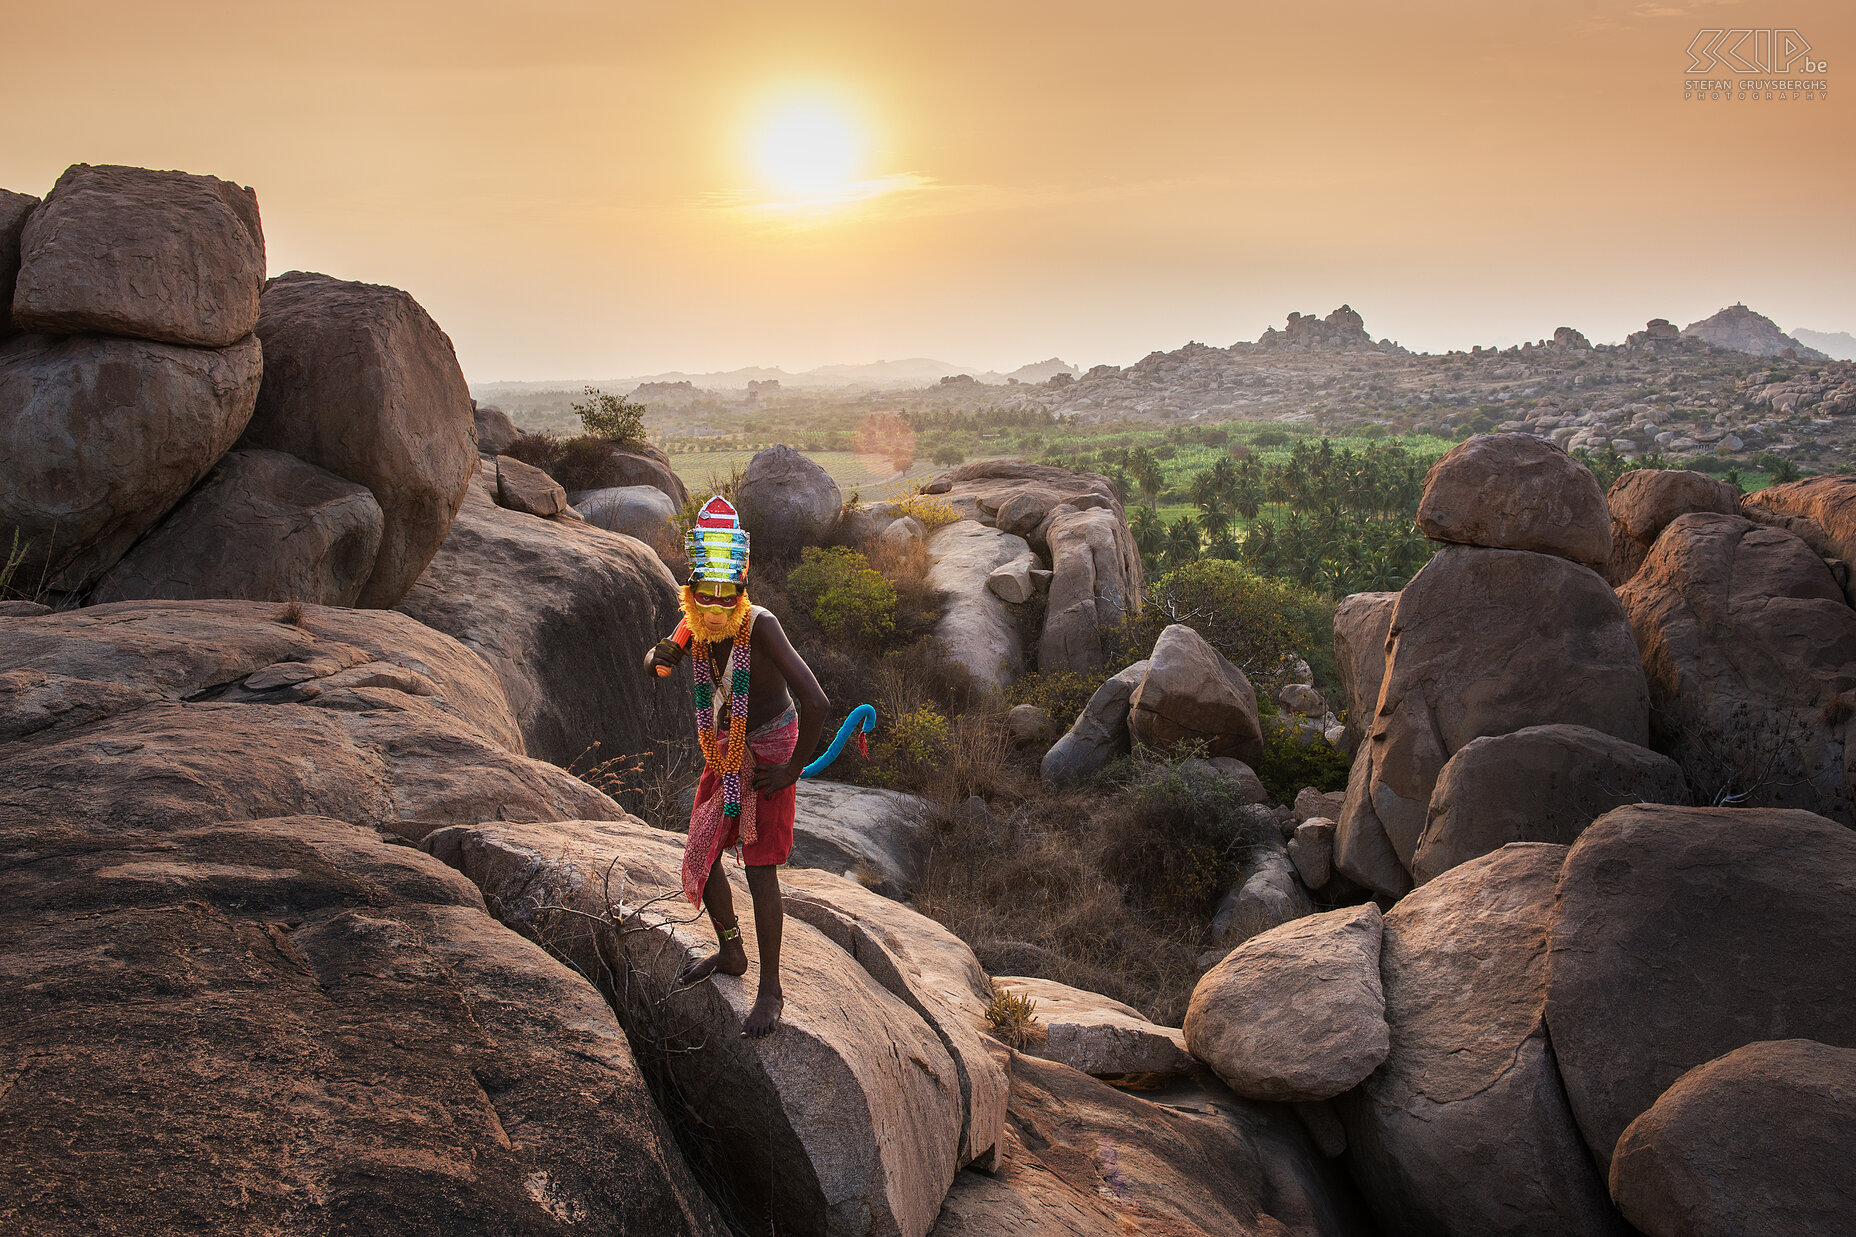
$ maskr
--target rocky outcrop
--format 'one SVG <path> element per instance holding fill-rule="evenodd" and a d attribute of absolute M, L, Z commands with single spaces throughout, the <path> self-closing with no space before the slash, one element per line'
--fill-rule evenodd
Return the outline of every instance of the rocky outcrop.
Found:
<path fill-rule="evenodd" d="M 1098 669 L 1105 657 L 1101 634 L 1135 609 L 1142 584 L 1140 559 L 1112 484 L 1104 477 L 1015 460 L 977 461 L 946 472 L 924 487 L 924 494 L 936 496 L 961 513 L 1026 541 L 1049 561 L 1053 573 L 1046 602 L 1045 625 L 1039 641 L 1038 667 L 1043 673 Z"/>
<path fill-rule="evenodd" d="M 1699 801 L 1718 801 L 1723 793 L 1747 804 L 1804 808 L 1850 823 L 1856 758 L 1851 709 L 1841 704 L 1856 687 L 1856 617 L 1822 559 L 1795 535 L 1730 515 L 1688 514 L 1669 524 L 1639 572 L 1619 593 L 1635 634 L 1650 687 L 1654 745 L 1681 764 Z"/>
<path fill-rule="evenodd" d="M 1384 897 L 1397 900 L 1411 889 L 1410 872 L 1401 861 L 1373 805 L 1373 753 L 1363 746 L 1354 758 L 1342 808 L 1335 826 L 1333 857 L 1333 868 L 1347 879 Z"/>
<path fill-rule="evenodd" d="M 919 797 L 901 792 L 809 779 L 797 783 L 797 815 L 791 866 L 819 869 L 855 879 L 894 897 L 912 895 L 920 876 L 921 829 L 929 818 L 930 805 Z"/>
<path fill-rule="evenodd" d="M 1028 552 L 1023 538 L 971 520 L 958 520 L 935 531 L 926 542 L 930 563 L 929 584 L 945 597 L 935 633 L 947 658 L 964 668 L 978 683 L 997 693 L 1016 679 L 1025 669 L 1024 639 L 1014 615 L 986 583 L 992 571 Z"/>
<path fill-rule="evenodd" d="M 400 600 L 437 552 L 462 501 L 478 457 L 469 395 L 450 340 L 408 293 L 299 271 L 272 278 L 263 293 L 257 331 L 263 343 L 264 379 L 245 439 L 248 444 L 283 451 L 370 489 L 382 510 L 385 528 L 375 567 L 356 604 L 387 609 Z"/>
<path fill-rule="evenodd" d="M 1848 568 L 1856 565 L 1856 477 L 1825 475 L 1773 486 L 1745 496 L 1738 512 L 1759 523 L 1780 524 L 1798 534 L 1819 555 L 1840 560 Z M 1846 579 L 1844 589 L 1846 599 L 1856 606 L 1856 583 Z"/>
<path fill-rule="evenodd" d="M 793 868 L 780 876 L 785 913 L 812 926 L 857 962 L 871 978 L 915 1011 L 939 1038 L 956 1067 L 963 1110 L 958 1162 L 997 1167 L 1009 1087 L 986 1014 L 993 990 L 970 948 L 940 924 L 859 884 L 818 871 Z"/>
<path fill-rule="evenodd" d="M 1560 879 L 1553 923 L 1547 1019 L 1565 1088 L 1592 1156 L 1607 1170 L 1620 1135 L 1687 1071 L 1757 1040 L 1800 1038 L 1856 1049 L 1856 993 L 1848 979 L 1848 961 L 1856 947 L 1856 832 L 1809 813 L 1774 809 L 1689 808 L 1647 805 L 1618 808 L 1590 826 L 1573 846 Z"/>
<path fill-rule="evenodd" d="M 739 486 L 738 504 L 753 540 L 752 552 L 766 560 L 798 556 L 803 547 L 824 545 L 838 519 L 843 500 L 839 486 L 822 467 L 798 451 L 782 444 L 759 451 L 749 462 Z"/>
<path fill-rule="evenodd" d="M 487 479 L 475 478 L 441 549 L 397 608 L 428 626 L 451 635 L 481 655 L 501 679 L 519 724 L 527 754 L 568 766 L 598 743 L 598 760 L 643 752 L 688 723 L 687 671 L 663 680 L 640 672 L 645 649 L 674 630 L 680 616 L 676 585 L 654 553 L 633 539 L 571 521 L 541 519 L 499 508 L 492 499 Z"/>
<path fill-rule="evenodd" d="M 1620 1211 L 1647 1237 L 1723 1237 L 1756 1231 L 1831 1237 L 1847 1231 L 1856 1197 L 1856 1171 L 1846 1150 L 1856 1143 L 1856 1051 L 1801 1039 L 1753 1043 L 1683 1074 L 1620 1138 L 1611 1167 L 1611 1191 Z"/>
<path fill-rule="evenodd" d="M 109 337 L 20 335 L 0 343 L 0 459 L 0 529 L 16 530 L 27 548 L 17 576 L 65 592 L 80 591 L 95 581 L 199 482 L 245 429 L 258 393 L 262 367 L 258 340 L 249 336 L 229 348 L 215 350 Z"/>
<path fill-rule="evenodd" d="M 1416 517 L 1421 530 L 1433 540 L 1481 547 L 1531 551 L 1559 556 L 1594 567 L 1603 567 L 1611 552 L 1611 529 L 1604 495 L 1590 471 L 1553 443 L 1525 433 L 1477 434 L 1459 444 L 1433 465 L 1427 477 Z"/>
<path fill-rule="evenodd" d="M 562 514 L 568 506 L 565 490 L 547 472 L 507 455 L 494 458 L 495 480 L 494 496 L 497 504 L 506 509 L 546 518 Z"/>
<path fill-rule="evenodd" d="M 1685 470 L 1644 468 L 1626 471 L 1612 485 L 1605 498 L 1612 521 L 1612 549 L 1603 573 L 1614 587 L 1620 587 L 1634 576 L 1662 531 L 1679 516 L 1693 512 L 1737 513 L 1741 498 L 1736 488 L 1707 474 Z"/>
<path fill-rule="evenodd" d="M 431 858 L 346 821 L 305 817 L 220 822 L 199 814 L 174 831 L 89 827 L 0 811 L 0 844 L 13 856 L 57 854 L 57 861 L 8 865 L 0 937 L 12 979 L 6 1051 L 16 1061 L 0 1123 L 0 1168 L 7 1176 L 8 1225 L 53 1237 L 104 1230 L 167 1237 L 227 1231 L 487 1231 L 537 1237 L 572 1226 L 609 1233 L 721 1236 L 728 1231 L 671 1140 L 619 1025 L 594 990 L 539 948 L 493 922 L 472 885 Z"/>
<path fill-rule="evenodd" d="M 484 663 L 461 645 L 398 614 L 226 601 L 120 603 L 37 617 L 0 619 L 0 817 L 15 813 L 101 834 L 187 826 L 200 820 L 245 820 L 312 811 L 415 839 L 437 825 L 481 820 L 619 816 L 611 800 L 558 768 L 525 758 L 504 691 Z"/>
<path fill-rule="evenodd" d="M 1117 756 L 1132 750 L 1127 718 L 1133 693 L 1145 676 L 1151 662 L 1143 660 L 1124 668 L 1098 688 L 1065 734 L 1047 751 L 1041 763 L 1041 779 L 1048 788 L 1059 788 L 1087 779 Z"/>
<path fill-rule="evenodd" d="M 1174 623 L 1163 630 L 1156 641 L 1144 676 L 1130 698 L 1129 728 L 1134 741 L 1164 751 L 1190 739 L 1204 742 L 1211 756 L 1232 756 L 1253 766 L 1260 761 L 1264 748 L 1254 689 L 1246 676 L 1189 626 Z"/>
<path fill-rule="evenodd" d="M 0 340 L 16 330 L 11 321 L 11 304 L 19 268 L 20 237 L 28 217 L 39 204 L 39 199 L 33 196 L 0 189 Z"/>
<path fill-rule="evenodd" d="M 1193 1055 L 1206 1062 L 1239 1095 L 1255 1099 L 1293 1102 L 1328 1099 L 1358 1085 L 1385 1060 L 1389 1046 L 1379 965 L 1382 928 L 1379 908 L 1370 903 L 1298 919 L 1271 929 L 1243 943 L 1202 978 L 1194 990 L 1185 1020 L 1185 1035 Z"/>
<path fill-rule="evenodd" d="M 1682 329 L 1681 334 L 1726 349 L 1755 355 L 1776 357 L 1788 354 L 1800 360 L 1830 360 L 1826 355 L 1801 343 L 1781 330 L 1772 320 L 1739 302 Z"/>
<path fill-rule="evenodd" d="M 1284 1109 L 1239 1101 L 1221 1088 L 1182 1081 L 1160 1091 L 1124 1092 L 1063 1065 L 1011 1052 L 1011 1110 L 1005 1133 L 1007 1148 L 997 1173 L 961 1172 L 946 1197 L 932 1237 L 1123 1237 L 1131 1233 L 1167 1234 L 1171 1237 L 1222 1237 L 1242 1233 L 1304 1233 L 1316 1237 L 1363 1237 L 1372 1231 L 1348 1188 Z"/>
<path fill-rule="evenodd" d="M 1256 342 L 1259 348 L 1280 349 L 1344 350 L 1372 348 L 1374 342 L 1364 329 L 1362 316 L 1348 305 L 1344 304 L 1324 318 L 1291 311 L 1283 331 L 1268 327 Z"/>
<path fill-rule="evenodd" d="M 1379 686 L 1386 676 L 1386 639 L 1392 630 L 1392 609 L 1398 606 L 1398 592 L 1354 592 L 1334 607 L 1334 665 L 1340 666 L 1340 694 L 1347 712 L 1347 751 L 1356 753 L 1373 721 L 1373 710 L 1379 706 Z"/>
<path fill-rule="evenodd" d="M 1314 913 L 1314 906 L 1281 842 L 1273 841 L 1256 845 L 1241 868 L 1239 882 L 1222 897 L 1214 913 L 1211 926 L 1211 938 L 1216 946 L 1227 950 L 1281 925 Z"/>
<path fill-rule="evenodd" d="M 12 298 L 12 318 L 19 329 L 58 335 L 95 334 L 126 336 L 185 346 L 221 349 L 238 343 L 254 331 L 266 265 L 262 230 L 254 191 L 209 176 L 108 165 L 69 167 L 27 222 L 20 240 L 18 277 Z"/>
<path fill-rule="evenodd" d="M 1135 610 L 1141 584 L 1140 559 L 1120 512 L 1101 507 L 1070 511 L 1067 504 L 1056 509 L 1038 530 L 1049 549 L 1052 572 L 1043 631 L 1038 645 L 1038 667 L 1044 673 L 1094 670 L 1102 666 L 1106 657 L 1104 635 Z"/>
<path fill-rule="evenodd" d="M 1407 897 L 1385 915 L 1381 967 L 1391 1048 L 1382 1066 L 1340 1103 L 1353 1173 L 1385 1232 L 1416 1237 L 1486 1237 L 1493 1234 L 1625 1234 L 1584 1145 L 1555 1071 L 1556 1025 L 1551 1046 L 1543 1013 L 1548 996 L 1548 923 L 1554 907 L 1554 884 L 1567 848 L 1544 844 L 1514 844 L 1455 869 Z"/>
<path fill-rule="evenodd" d="M 739 1034 L 758 982 L 756 969 L 676 990 L 673 978 L 684 961 L 715 948 L 707 918 L 691 920 L 678 895 L 681 848 L 676 838 L 632 822 L 573 822 L 563 825 L 465 827 L 432 836 L 427 846 L 472 878 L 497 916 L 599 981 L 630 1035 L 674 1088 L 706 1169 L 746 1214 L 765 1217 L 776 1232 L 921 1236 L 930 1228 L 959 1164 L 966 1113 L 958 1069 L 942 1040 L 916 1010 L 877 981 L 826 935 L 794 915 L 785 923 L 780 960 L 786 1007 L 778 1034 L 751 1042 Z M 749 958 L 758 959 L 752 915 L 740 920 Z M 745 883 L 736 883 L 737 905 L 750 901 Z"/>
<path fill-rule="evenodd" d="M 1616 595 L 1594 571 L 1555 555 L 1454 545 L 1441 549 L 1400 594 L 1391 629 L 1390 650 L 1378 710 L 1360 758 L 1372 762 L 1363 777 L 1356 772 L 1339 825 L 1337 859 L 1343 874 L 1395 897 L 1400 891 L 1376 850 L 1375 830 L 1381 830 L 1399 864 L 1409 872 L 1437 778 L 1448 759 L 1476 738 L 1552 723 L 1583 725 L 1640 746 L 1646 743 L 1649 701 L 1631 632 Z"/>
<path fill-rule="evenodd" d="M 1410 871 L 1419 886 L 1461 864 L 1511 842 L 1572 843 L 1588 824 L 1613 808 L 1633 803 L 1685 804 L 1688 800 L 1687 784 L 1679 765 L 1657 753 L 1584 726 L 1548 725 L 1472 740 L 1451 758 L 1438 777 Z"/>
<path fill-rule="evenodd" d="M 661 488 L 653 485 L 631 485 L 579 492 L 570 496 L 572 505 L 588 523 L 608 531 L 634 537 L 655 547 L 673 540 L 670 525 L 679 510 Z"/>
<path fill-rule="evenodd" d="M 498 408 L 478 405 L 473 401 L 473 416 L 479 452 L 485 455 L 500 455 L 523 437 L 522 433 L 504 411 Z"/>
<path fill-rule="evenodd" d="M 1043 978 L 1003 976 L 994 978 L 994 987 L 1035 1002 L 1033 1015 L 1046 1031 L 1046 1041 L 1029 1051 L 1096 1077 L 1116 1077 L 1146 1074 L 1188 1074 L 1192 1069 L 1183 1031 L 1153 1023 L 1131 1007 L 1107 997 Z"/>
<path fill-rule="evenodd" d="M 230 450 L 188 497 L 99 580 L 88 598 L 93 603 L 156 598 L 178 600 L 217 598 L 256 601 L 299 601 L 328 606 L 352 606 L 372 570 L 382 534 L 382 512 L 369 490 L 283 453 L 259 449 Z"/>
<path fill-rule="evenodd" d="M 1330 818 L 1310 817 L 1296 825 L 1294 832 L 1286 847 L 1286 851 L 1305 887 L 1311 890 L 1318 890 L 1329 883 L 1333 875 L 1333 851 L 1336 822 Z"/>

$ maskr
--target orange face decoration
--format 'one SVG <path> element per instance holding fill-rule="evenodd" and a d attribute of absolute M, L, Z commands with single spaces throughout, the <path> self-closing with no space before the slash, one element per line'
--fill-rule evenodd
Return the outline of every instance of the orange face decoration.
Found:
<path fill-rule="evenodd" d="M 751 603 L 745 590 L 732 585 L 715 582 L 699 582 L 684 586 L 682 593 L 682 605 L 686 623 L 696 639 L 705 643 L 717 643 L 733 639 L 742 625 Z"/>

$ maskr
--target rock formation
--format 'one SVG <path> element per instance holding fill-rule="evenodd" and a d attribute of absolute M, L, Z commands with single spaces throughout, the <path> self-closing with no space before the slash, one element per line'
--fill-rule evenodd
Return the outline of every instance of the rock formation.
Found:
<path fill-rule="evenodd" d="M 1386 662 L 1386 647 L 1397 596 L 1396 592 L 1373 592 L 1348 595 L 1337 606 L 1334 625 L 1335 652 L 1346 713 L 1346 743 L 1348 751 L 1358 751 L 1370 724 L 1377 704 Z"/>
<path fill-rule="evenodd" d="M 1182 1030 L 1156 1025 L 1129 1006 L 1096 993 L 1083 991 L 1048 979 L 1002 975 L 994 980 L 995 988 L 1035 1001 L 1034 1016 L 1046 1031 L 1045 1041 L 1029 1051 L 1091 1075 L 1102 1077 L 1190 1073 L 1192 1067 Z"/>
<path fill-rule="evenodd" d="M 21 234 L 28 218 L 41 200 L 31 195 L 0 189 L 0 340 L 16 330 L 11 319 L 11 306 L 19 268 Z"/>
<path fill-rule="evenodd" d="M 1129 727 L 1133 740 L 1162 751 L 1189 739 L 1204 741 L 1211 756 L 1233 756 L 1254 765 L 1262 756 L 1262 735 L 1254 690 L 1243 671 L 1224 658 L 1192 628 L 1176 623 L 1165 628 L 1155 642 L 1146 673 L 1130 698 Z"/>
<path fill-rule="evenodd" d="M 1041 779 L 1047 787 L 1057 788 L 1086 779 L 1114 759 L 1132 749 L 1128 718 L 1133 693 L 1144 678 L 1151 663 L 1145 660 L 1134 663 L 1109 678 L 1092 696 L 1065 734 L 1047 751 L 1041 763 Z"/>
<path fill-rule="evenodd" d="M 264 381 L 244 440 L 251 445 L 287 452 L 372 491 L 385 518 L 381 548 L 358 605 L 388 609 L 403 597 L 443 543 L 478 461 L 469 395 L 449 339 L 410 296 L 395 289 L 334 279 L 324 275 L 293 271 L 269 281 L 262 298 L 257 330 L 264 349 Z"/>
<path fill-rule="evenodd" d="M 764 562 L 780 558 L 797 558 L 803 547 L 824 544 L 837 521 L 842 504 L 842 494 L 836 482 L 822 467 L 789 446 L 779 445 L 758 452 L 748 463 L 740 484 L 738 499 L 743 518 L 753 535 L 753 553 Z"/>
<path fill-rule="evenodd" d="M 1856 478 L 1845 476 L 1820 476 L 1767 488 L 1745 496 L 1739 507 L 1739 513 L 1757 522 L 1782 527 L 1800 536 L 1816 553 L 1839 562 L 1845 567 L 1844 596 L 1856 606 L 1856 582 L 1848 578 L 1851 566 L 1856 563 Z"/>
<path fill-rule="evenodd" d="M 1788 354 L 1800 360 L 1830 360 L 1826 355 L 1783 333 L 1773 321 L 1739 302 L 1682 329 L 1681 334 L 1725 349 L 1762 356 L 1782 356 Z"/>
<path fill-rule="evenodd" d="M 935 634 L 947 658 L 964 669 L 978 683 L 995 692 L 1001 691 L 1025 670 L 1024 636 L 1007 604 L 986 584 L 993 570 L 1015 560 L 1029 550 L 1023 538 L 971 520 L 960 520 L 936 530 L 926 543 L 930 564 L 929 582 L 944 598 Z"/>
<path fill-rule="evenodd" d="M 1435 464 L 1427 477 L 1417 515 L 1418 526 L 1433 540 L 1456 544 L 1532 551 L 1564 557 L 1595 568 L 1603 566 L 1611 551 L 1611 530 L 1604 497 L 1590 471 L 1557 446 L 1525 433 L 1475 435 L 1452 449 Z"/>
<path fill-rule="evenodd" d="M 1741 498 L 1733 486 L 1702 473 L 1672 469 L 1633 469 L 1622 474 L 1612 485 L 1605 499 L 1612 522 L 1611 551 L 1603 572 L 1613 587 L 1621 587 L 1634 576 L 1663 530 L 1679 516 L 1693 512 L 1737 513 Z"/>

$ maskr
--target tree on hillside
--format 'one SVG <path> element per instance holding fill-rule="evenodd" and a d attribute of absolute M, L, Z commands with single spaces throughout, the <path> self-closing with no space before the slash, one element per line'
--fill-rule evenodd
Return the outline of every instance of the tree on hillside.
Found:
<path fill-rule="evenodd" d="M 617 442 L 644 442 L 646 438 L 644 419 L 647 409 L 645 405 L 629 402 L 589 385 L 583 389 L 588 400 L 571 403 L 571 408 L 578 415 L 587 436 Z"/>
<path fill-rule="evenodd" d="M 1155 505 L 1157 496 L 1164 485 L 1164 473 L 1157 459 L 1144 446 L 1128 452 L 1125 468 L 1151 509 Z"/>

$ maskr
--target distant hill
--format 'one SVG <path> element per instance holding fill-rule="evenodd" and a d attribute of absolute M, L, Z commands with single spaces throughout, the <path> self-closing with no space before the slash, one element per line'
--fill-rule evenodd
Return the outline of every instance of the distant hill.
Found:
<path fill-rule="evenodd" d="M 1803 344 L 1836 360 L 1856 360 L 1856 337 L 1848 332 L 1827 333 L 1799 328 L 1793 330 L 1792 335 Z"/>
<path fill-rule="evenodd" d="M 472 393 L 480 402 L 495 403 L 547 391 L 578 391 L 588 385 L 612 392 L 626 392 L 641 386 L 660 388 L 681 383 L 712 391 L 740 391 L 751 382 L 778 381 L 782 389 L 869 387 L 911 389 L 932 385 L 945 377 L 966 374 L 985 384 L 1002 385 L 1012 378 L 1022 383 L 1041 383 L 1058 373 L 1078 375 L 1083 371 L 1055 356 L 1005 373 L 975 370 L 930 358 L 910 358 L 859 364 L 833 364 L 795 373 L 776 367 L 745 367 L 733 370 L 690 373 L 677 371 L 608 379 L 563 379 L 534 382 L 497 382 L 473 384 Z"/>
<path fill-rule="evenodd" d="M 1828 360 L 1828 356 L 1783 333 L 1773 321 L 1739 302 L 1682 329 L 1681 335 L 1735 351 L 1761 356 L 1779 356 L 1790 350 L 1800 359 Z"/>

